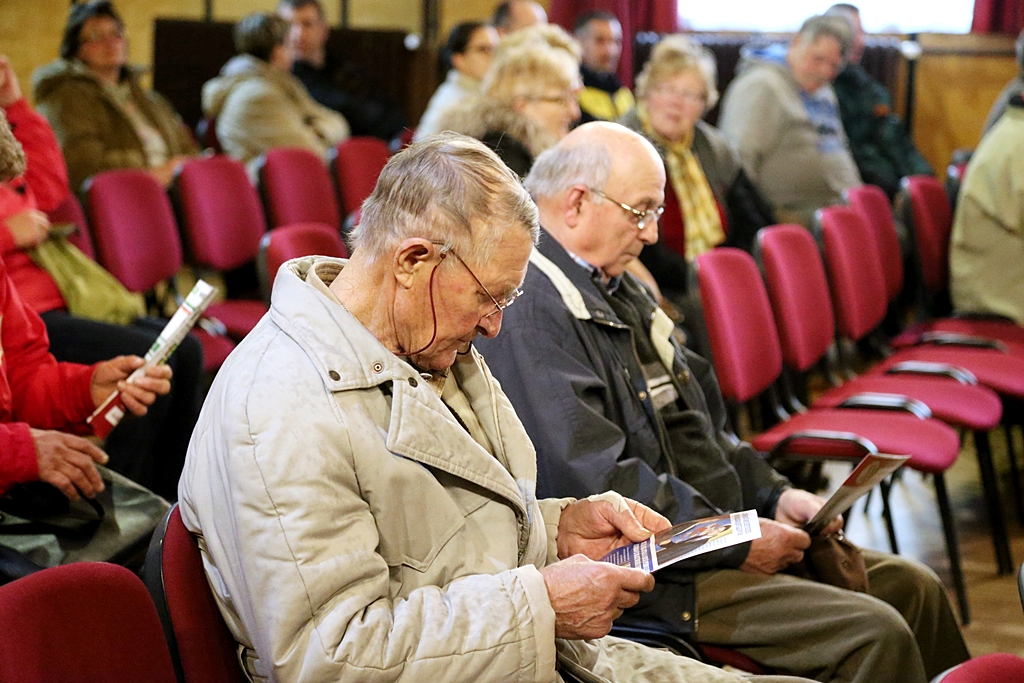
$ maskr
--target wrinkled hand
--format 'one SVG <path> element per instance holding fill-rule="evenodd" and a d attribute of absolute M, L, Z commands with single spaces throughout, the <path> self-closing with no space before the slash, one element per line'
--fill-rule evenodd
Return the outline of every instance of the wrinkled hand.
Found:
<path fill-rule="evenodd" d="M 145 374 L 131 383 L 125 381 L 132 372 L 144 364 L 144 360 L 137 356 L 119 356 L 97 365 L 92 378 L 90 390 L 95 406 L 99 407 L 108 396 L 116 390 L 121 390 L 121 398 L 127 410 L 137 416 L 143 416 L 159 395 L 166 395 L 170 390 L 171 369 L 167 365 L 153 366 L 147 369 Z"/>
<path fill-rule="evenodd" d="M 53 485 L 71 500 L 79 500 L 80 494 L 91 498 L 104 489 L 104 485 L 98 472 L 93 463 L 105 464 L 109 457 L 99 448 L 84 438 L 77 436 L 54 431 L 31 429 L 31 434 L 35 444 L 40 479 Z"/>
<path fill-rule="evenodd" d="M 170 186 L 178 169 L 190 157 L 184 156 L 174 156 L 160 166 L 149 169 L 148 173 L 165 187 Z"/>
<path fill-rule="evenodd" d="M 775 518 L 778 522 L 799 528 L 803 527 L 818 511 L 827 502 L 824 498 L 800 489 L 790 488 L 783 492 L 778 501 Z M 821 531 L 821 535 L 827 535 L 837 532 L 843 528 L 844 521 L 841 515 L 835 518 Z"/>
<path fill-rule="evenodd" d="M 550 601 L 555 613 L 555 634 L 557 638 L 578 639 L 600 638 L 608 634 L 615 619 L 622 614 L 623 610 L 636 604 L 639 600 L 639 593 L 651 591 L 656 583 L 653 576 L 641 570 L 617 566 L 610 563 L 593 561 L 581 555 L 576 555 L 540 569 L 546 585 Z"/>
<path fill-rule="evenodd" d="M 21 99 L 23 95 L 15 73 L 6 55 L 0 55 L 0 107 L 6 108 L 15 102 Z"/>
<path fill-rule="evenodd" d="M 4 219 L 3 223 L 7 226 L 11 233 L 16 247 L 20 249 L 29 249 L 37 246 L 45 240 L 49 234 L 50 228 L 50 222 L 45 213 L 37 210 L 27 210 Z"/>
<path fill-rule="evenodd" d="M 810 544 L 810 536 L 802 530 L 789 525 L 772 520 L 760 518 L 761 537 L 752 541 L 748 557 L 740 569 L 747 572 L 772 575 L 803 559 L 804 551 Z"/>
<path fill-rule="evenodd" d="M 557 546 L 558 556 L 561 560 L 579 553 L 597 561 L 616 548 L 646 539 L 655 533 L 671 526 L 668 520 L 658 513 L 635 501 L 625 499 L 628 509 L 618 512 L 610 501 L 592 501 L 584 499 L 571 504 L 562 511 L 558 527 Z"/>

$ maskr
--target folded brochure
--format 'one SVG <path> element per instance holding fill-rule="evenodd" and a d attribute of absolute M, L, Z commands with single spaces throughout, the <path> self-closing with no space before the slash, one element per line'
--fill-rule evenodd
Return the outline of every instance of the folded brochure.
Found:
<path fill-rule="evenodd" d="M 844 482 L 809 521 L 804 526 L 804 530 L 813 536 L 823 529 L 836 517 L 851 507 L 854 502 L 902 465 L 911 456 L 876 453 L 867 455 L 858 463 Z"/>
<path fill-rule="evenodd" d="M 745 511 L 685 522 L 665 530 L 644 541 L 621 547 L 606 555 L 602 560 L 618 565 L 642 569 L 651 572 L 685 559 L 760 538 L 761 534 L 757 513 L 754 509 Z"/>
<path fill-rule="evenodd" d="M 199 279 L 159 335 L 145 356 L 145 363 L 128 377 L 127 382 L 131 383 L 143 375 L 148 367 L 165 363 L 169 357 L 192 328 L 216 295 L 216 289 L 206 282 Z M 124 416 L 125 412 L 119 391 L 114 391 L 108 397 L 87 419 L 87 423 L 92 427 L 95 435 L 104 439 Z"/>

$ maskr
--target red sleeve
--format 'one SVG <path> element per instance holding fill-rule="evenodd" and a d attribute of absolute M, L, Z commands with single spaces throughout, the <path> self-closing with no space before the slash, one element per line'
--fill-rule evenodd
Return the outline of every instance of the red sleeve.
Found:
<path fill-rule="evenodd" d="M 4 223 L 0 223 L 0 255 L 5 255 L 11 252 L 19 250 L 14 240 L 14 238 L 8 226 Z"/>
<path fill-rule="evenodd" d="M 34 196 L 39 209 L 46 212 L 56 209 L 70 194 L 66 164 L 55 134 L 46 119 L 30 108 L 26 100 L 22 98 L 4 109 L 15 138 L 22 144 L 25 152 L 27 164 L 24 180 Z"/>
<path fill-rule="evenodd" d="M 36 428 L 68 430 L 88 434 L 89 428 L 83 423 L 94 408 L 90 388 L 93 366 L 57 362 L 50 352 L 45 326 L 40 317 L 23 303 L 6 273 L 6 269 L 0 264 L 0 300 L 2 315 L 0 319 L 0 337 L 12 400 L 12 413 L 14 421 L 25 422 Z"/>
<path fill-rule="evenodd" d="M 34 444 L 27 423 L 12 423 L 0 424 L 0 496 L 4 493 L 14 484 L 38 479 L 38 463 Z"/>

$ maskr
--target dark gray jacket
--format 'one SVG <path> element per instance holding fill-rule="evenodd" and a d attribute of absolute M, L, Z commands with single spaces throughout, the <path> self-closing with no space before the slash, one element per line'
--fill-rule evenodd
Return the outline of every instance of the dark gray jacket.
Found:
<path fill-rule="evenodd" d="M 734 440 L 724 432 L 725 408 L 711 365 L 669 339 L 673 379 L 685 408 L 667 425 L 652 404 L 636 350 L 635 334 L 666 338 L 672 329 L 642 286 L 627 273 L 616 295 L 627 298 L 656 329 L 633 330 L 618 318 L 590 274 L 544 231 L 525 278 L 524 296 L 505 311 L 501 334 L 475 342 L 522 420 L 538 454 L 538 497 L 585 496 L 611 489 L 656 509 L 675 523 L 721 513 L 753 508 L 763 517 L 773 517 L 778 497 L 790 485 L 747 444 Z M 693 601 L 692 572 L 705 569 L 739 567 L 749 551 L 749 543 L 687 560 L 657 575 L 659 588 L 640 605 L 669 612 L 656 615 L 680 633 L 692 630 Z"/>

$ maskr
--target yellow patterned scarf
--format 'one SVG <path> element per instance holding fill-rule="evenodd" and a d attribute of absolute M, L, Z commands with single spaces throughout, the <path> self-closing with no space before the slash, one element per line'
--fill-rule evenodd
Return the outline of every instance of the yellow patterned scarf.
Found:
<path fill-rule="evenodd" d="M 685 227 L 686 245 L 686 261 L 693 261 L 696 257 L 723 242 L 725 237 L 716 200 L 698 160 L 691 150 L 693 131 L 682 141 L 671 142 L 654 132 L 646 109 L 641 103 L 638 107 L 638 113 L 645 134 L 666 150 L 668 174 L 679 203 Z"/>

